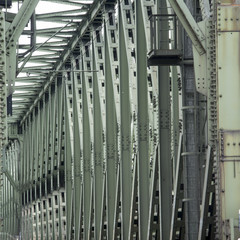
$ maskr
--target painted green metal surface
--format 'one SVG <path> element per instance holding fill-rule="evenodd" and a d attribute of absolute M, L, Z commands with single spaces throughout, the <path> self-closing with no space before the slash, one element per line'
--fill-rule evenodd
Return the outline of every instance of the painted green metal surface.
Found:
<path fill-rule="evenodd" d="M 239 197 L 236 193 L 239 188 L 239 148 L 240 138 L 238 102 L 239 98 L 239 3 L 233 0 L 212 1 L 210 6 L 209 1 L 205 0 L 184 3 L 179 0 L 160 1 L 134 0 L 114 1 L 110 0 L 78 1 L 67 0 L 63 2 L 75 8 L 58 12 L 38 13 L 38 1 L 26 0 L 10 24 L 5 22 L 4 9 L 1 10 L 0 93 L 0 143 L 2 151 L 1 160 L 1 187 L 0 191 L 1 239 L 9 239 L 21 235 L 22 239 L 167 239 L 190 239 L 203 238 L 235 239 L 239 237 Z M 159 49 L 183 51 L 180 66 L 148 66 L 147 56 L 151 49 L 150 42 L 154 38 Z M 7 116 L 7 87 L 9 94 L 14 87 L 13 99 L 13 116 Z M 154 24 L 158 35 L 151 35 L 150 16 L 155 13 L 160 14 Z M 60 23 L 59 26 L 39 29 L 37 24 L 41 21 Z M 174 26 L 175 13 L 189 36 L 184 35 L 179 26 Z M 21 35 L 32 39 L 27 43 L 17 43 Z M 185 40 L 174 45 L 177 35 Z M 211 145 L 212 152 L 210 158 L 207 145 Z M 46 37 L 44 42 L 35 41 L 40 37 Z M 59 0 L 46 2 L 60 4 Z M 192 57 L 191 44 L 195 47 Z M 183 117 L 183 129 L 180 123 Z M 24 27 L 29 21 L 29 28 Z M 215 214 L 216 223 L 212 222 Z"/>
<path fill-rule="evenodd" d="M 239 188 L 240 181 L 239 168 L 239 158 L 240 154 L 239 149 L 239 134 L 240 128 L 239 121 L 238 100 L 240 96 L 239 87 L 239 70 L 238 66 L 239 58 L 237 53 L 239 48 L 238 43 L 240 35 L 240 30 L 237 18 L 240 10 L 239 6 L 232 2 L 221 1 L 217 9 L 218 18 L 216 27 L 217 35 L 217 44 L 216 49 L 217 57 L 216 61 L 217 75 L 217 94 L 218 120 L 218 147 L 219 155 L 218 159 L 219 163 L 220 187 L 219 185 L 220 213 L 222 224 L 222 239 L 236 239 L 240 237 L 239 230 L 239 225 L 238 221 L 239 217 L 239 195 L 232 194 Z M 231 83 L 229 85 L 229 79 Z"/>

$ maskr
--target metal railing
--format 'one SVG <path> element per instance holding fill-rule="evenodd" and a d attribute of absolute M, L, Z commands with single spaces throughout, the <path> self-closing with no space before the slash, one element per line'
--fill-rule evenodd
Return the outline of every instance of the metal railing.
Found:
<path fill-rule="evenodd" d="M 176 15 L 174 14 L 155 14 L 150 16 L 149 20 L 150 20 L 150 51 L 157 50 L 174 50 L 179 49 L 179 35 L 180 37 L 179 30 L 179 23 Z"/>

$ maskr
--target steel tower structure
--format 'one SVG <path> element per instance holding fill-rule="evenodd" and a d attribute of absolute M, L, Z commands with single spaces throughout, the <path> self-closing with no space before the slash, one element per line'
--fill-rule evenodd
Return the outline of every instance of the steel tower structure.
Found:
<path fill-rule="evenodd" d="M 0 239 L 63 239 L 119 239 L 202 240 L 218 239 L 231 240 L 240 239 L 240 62 L 240 0 L 54 0 L 1 0 L 0 5 L 0 141 L 1 148 L 0 185 Z"/>

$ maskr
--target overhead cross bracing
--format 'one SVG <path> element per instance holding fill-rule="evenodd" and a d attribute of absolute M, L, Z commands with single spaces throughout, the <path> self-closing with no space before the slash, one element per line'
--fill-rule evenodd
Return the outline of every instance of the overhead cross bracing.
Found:
<path fill-rule="evenodd" d="M 239 129 L 239 46 L 240 26 L 238 17 L 240 12 L 237 0 L 208 1 L 154 0 L 107 0 L 83 1 L 79 0 L 47 1 L 27 0 L 23 1 L 0 1 L 2 8 L 0 19 L 0 59 L 0 143 L 2 151 L 1 157 L 0 218 L 0 239 L 186 239 L 239 239 L 239 176 L 240 140 Z"/>
<path fill-rule="evenodd" d="M 44 70 L 55 70 L 63 58 L 67 48 L 70 44 L 71 39 L 76 38 L 79 29 L 79 25 L 82 21 L 86 21 L 86 16 L 91 6 L 93 1 L 34 1 L 34 6 L 29 10 L 28 5 L 31 6 L 31 1 L 25 2 L 26 11 L 31 12 L 31 18 L 27 19 L 24 12 L 19 16 L 20 22 L 23 18 L 27 24 L 27 27 L 22 31 L 21 36 L 16 46 L 18 55 L 16 86 L 15 91 L 13 95 L 13 99 L 20 99 L 24 94 L 25 98 L 25 103 L 27 103 L 28 107 L 31 105 L 32 95 L 36 96 L 39 92 L 39 88 L 42 88 L 43 84 L 47 82 L 51 77 L 56 75 L 56 72 L 41 71 Z M 18 107 L 13 104 L 13 111 L 14 113 L 10 120 L 14 122 L 20 120 L 24 115 L 28 108 L 19 110 Z M 21 77 L 27 77 L 29 82 L 29 89 L 23 90 L 22 85 L 26 86 L 28 82 L 21 83 Z M 22 3 L 13 2 L 13 10 L 20 9 Z M 6 15 L 6 21 L 8 21 L 8 16 L 12 16 L 8 12 Z M 35 81 L 35 79 L 41 77 L 41 82 Z M 13 22 L 9 30 L 10 32 L 13 27 Z M 28 95 L 30 95 L 28 102 L 26 99 Z M 31 83 L 33 79 L 35 84 Z M 19 39 L 15 39 L 16 42 Z"/>

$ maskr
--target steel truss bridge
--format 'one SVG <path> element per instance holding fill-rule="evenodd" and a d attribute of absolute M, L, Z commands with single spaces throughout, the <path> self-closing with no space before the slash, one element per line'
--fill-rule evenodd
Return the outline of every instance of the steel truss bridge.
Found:
<path fill-rule="evenodd" d="M 52 239 L 56 240 L 89 239 L 114 239 L 209 240 L 214 239 L 235 240 L 240 238 L 240 60 L 240 0 L 49 0 L 1 0 L 0 5 L 0 116 L 1 174 L 0 197 L 0 239 Z"/>

